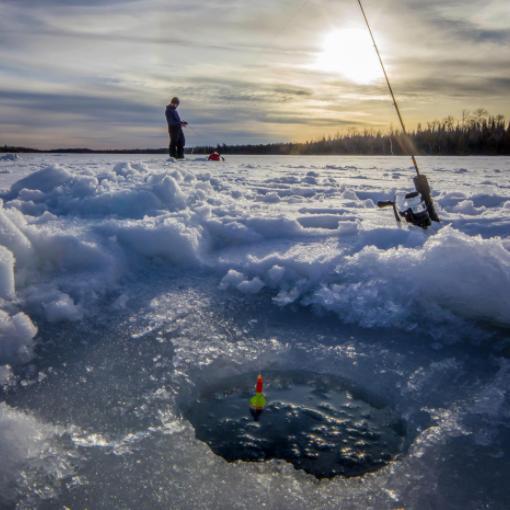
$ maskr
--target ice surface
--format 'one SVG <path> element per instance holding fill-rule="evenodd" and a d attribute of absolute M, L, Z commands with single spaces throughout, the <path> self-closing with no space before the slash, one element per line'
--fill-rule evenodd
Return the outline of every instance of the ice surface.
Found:
<path fill-rule="evenodd" d="M 0 504 L 26 506 L 193 508 L 229 507 L 316 508 L 504 508 L 510 505 L 504 482 L 510 471 L 504 452 L 510 447 L 508 398 L 510 338 L 510 160 L 506 158 L 423 158 L 421 163 L 430 180 L 442 222 L 426 232 L 395 224 L 392 214 L 373 205 L 413 186 L 406 158 L 288 157 L 230 157 L 218 166 L 198 157 L 178 162 L 160 157 L 28 155 L 1 163 L 0 258 L 0 394 L 7 403 L 1 408 L 0 453 L 19 443 L 2 473 Z M 407 454 L 362 481 L 335 480 L 322 485 L 283 462 L 228 464 L 195 439 L 194 430 L 180 412 L 182 399 L 192 398 L 211 381 L 270 367 L 304 369 L 343 376 L 358 386 L 385 395 L 408 424 Z M 54 470 L 41 471 L 39 464 L 49 457 Z"/>
<path fill-rule="evenodd" d="M 25 501 L 24 507 L 28 508 L 38 506 L 42 501 L 55 498 L 58 492 L 58 484 L 64 477 L 70 474 L 70 465 L 65 455 L 61 453 L 52 440 L 61 435 L 61 431 L 56 427 L 39 422 L 33 415 L 14 409 L 1 401 L 0 406 L 0 456 L 2 460 L 0 464 L 0 505 L 4 508 L 15 507 L 21 495 Z"/>

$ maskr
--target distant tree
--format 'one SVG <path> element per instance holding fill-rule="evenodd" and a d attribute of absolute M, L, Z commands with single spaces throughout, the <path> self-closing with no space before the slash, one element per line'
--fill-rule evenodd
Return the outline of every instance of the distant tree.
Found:
<path fill-rule="evenodd" d="M 365 129 L 361 131 L 354 127 L 348 129 L 344 135 L 338 133 L 302 143 L 280 143 L 249 145 L 228 145 L 224 143 L 213 146 L 194 147 L 186 152 L 197 154 L 208 154 L 216 150 L 224 154 L 263 154 L 282 155 L 286 154 L 301 155 L 325 154 L 330 155 L 357 154 L 400 155 L 408 153 L 411 147 L 417 154 L 430 155 L 510 155 L 510 124 L 503 115 L 490 115 L 486 109 L 478 108 L 473 111 L 463 110 L 461 119 L 457 120 L 451 116 L 438 120 L 427 122 L 425 127 L 419 123 L 415 131 L 409 132 L 409 140 L 405 139 L 400 131 L 396 130 L 391 125 L 387 133 Z M 84 148 L 75 149 L 56 149 L 46 152 L 66 152 L 85 153 L 89 152 L 108 153 L 166 153 L 168 149 L 139 149 L 94 151 Z M 43 152 L 36 149 L 4 145 L 0 148 L 0 152 Z"/>

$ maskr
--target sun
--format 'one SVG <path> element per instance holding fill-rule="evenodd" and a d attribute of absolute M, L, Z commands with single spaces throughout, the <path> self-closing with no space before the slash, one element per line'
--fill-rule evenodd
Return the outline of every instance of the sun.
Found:
<path fill-rule="evenodd" d="M 322 49 L 317 55 L 314 67 L 319 70 L 330 73 L 340 74 L 347 79 L 354 82 L 362 84 L 368 84 L 373 82 L 382 77 L 382 72 L 373 46 L 368 32 L 358 29 L 340 29 L 329 32 L 325 35 L 322 42 Z"/>

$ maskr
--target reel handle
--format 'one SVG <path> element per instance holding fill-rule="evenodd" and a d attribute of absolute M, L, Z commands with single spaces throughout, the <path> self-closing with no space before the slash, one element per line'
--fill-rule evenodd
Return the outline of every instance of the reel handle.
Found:
<path fill-rule="evenodd" d="M 396 220 L 399 225 L 401 222 L 400 216 L 397 210 L 396 205 L 394 201 L 378 201 L 377 204 L 379 208 L 382 208 L 391 206 L 393 209 L 394 215 Z"/>
<path fill-rule="evenodd" d="M 392 201 L 378 201 L 377 204 L 378 207 L 381 208 L 392 206 L 396 203 Z"/>

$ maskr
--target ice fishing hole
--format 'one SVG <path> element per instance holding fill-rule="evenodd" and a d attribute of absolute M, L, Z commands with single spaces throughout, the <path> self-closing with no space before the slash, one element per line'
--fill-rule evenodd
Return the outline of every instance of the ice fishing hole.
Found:
<path fill-rule="evenodd" d="M 248 402 L 253 395 L 257 374 L 251 373 L 225 379 L 203 390 L 193 404 L 183 411 L 194 427 L 197 439 L 207 443 L 214 453 L 230 461 L 238 460 L 259 462 L 272 459 L 282 459 L 318 478 L 331 478 L 339 475 L 347 477 L 358 476 L 381 468 L 403 451 L 405 440 L 405 422 L 385 403 L 337 376 L 299 371 L 265 371 L 264 376 L 267 403 L 266 408 L 256 421 L 250 412 Z"/>

